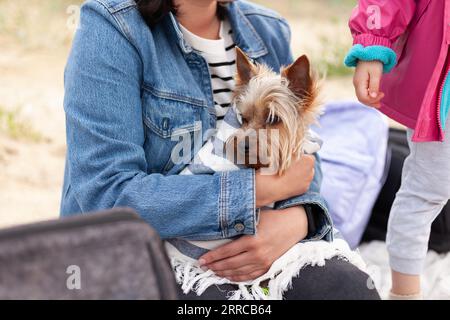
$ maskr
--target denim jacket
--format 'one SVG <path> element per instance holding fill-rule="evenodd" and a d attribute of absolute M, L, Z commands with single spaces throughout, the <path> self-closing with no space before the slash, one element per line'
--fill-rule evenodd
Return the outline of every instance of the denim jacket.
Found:
<path fill-rule="evenodd" d="M 61 211 L 63 216 L 120 206 L 132 207 L 165 238 L 177 238 L 211 240 L 256 233 L 254 170 L 249 169 L 205 175 L 184 176 L 178 174 L 185 165 L 172 163 L 171 153 L 178 142 L 177 133 L 189 131 L 192 155 L 197 151 L 208 138 L 201 133 L 215 127 L 216 121 L 210 76 L 206 61 L 186 43 L 174 15 L 169 14 L 156 26 L 149 28 L 140 15 L 133 0 L 89 0 L 81 8 L 80 25 L 75 37 L 65 72 L 65 94 L 64 105 L 66 116 L 67 152 Z M 227 9 L 235 43 L 257 62 L 268 64 L 275 70 L 292 62 L 289 25 L 278 14 L 245 1 L 237 1 L 228 5 Z M 315 228 L 307 238 L 332 240 L 332 224 L 323 199 L 319 193 L 321 179 L 320 162 L 318 158 L 315 177 L 308 193 L 275 204 L 277 209 L 301 205 L 308 206 L 314 215 Z"/>

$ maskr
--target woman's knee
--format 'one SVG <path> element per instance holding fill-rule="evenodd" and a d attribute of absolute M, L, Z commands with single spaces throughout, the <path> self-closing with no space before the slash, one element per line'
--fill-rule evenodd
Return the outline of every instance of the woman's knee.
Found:
<path fill-rule="evenodd" d="M 293 288 L 286 293 L 285 298 L 289 300 L 299 300 L 303 299 L 308 300 L 379 300 L 380 298 L 376 289 L 374 288 L 373 283 L 369 276 L 353 265 L 341 259 L 334 258 L 327 261 L 324 267 L 307 267 L 301 271 L 298 277 L 293 280 Z"/>

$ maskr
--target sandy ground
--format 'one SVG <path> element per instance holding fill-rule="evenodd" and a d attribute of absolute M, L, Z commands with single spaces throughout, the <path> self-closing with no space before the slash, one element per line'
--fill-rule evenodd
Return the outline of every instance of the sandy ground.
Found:
<path fill-rule="evenodd" d="M 27 141 L 27 139 L 11 139 L 4 134 L 0 134 L 0 227 L 7 226 L 51 218 L 58 216 L 59 196 L 62 181 L 65 151 L 65 141 L 64 116 L 62 104 L 63 98 L 63 69 L 67 53 L 63 50 L 54 52 L 36 52 L 32 53 L 20 51 L 8 50 L 0 53 L 0 89 L 1 105 L 8 110 L 17 110 L 20 120 L 30 124 L 40 134 L 41 138 L 39 142 Z"/>

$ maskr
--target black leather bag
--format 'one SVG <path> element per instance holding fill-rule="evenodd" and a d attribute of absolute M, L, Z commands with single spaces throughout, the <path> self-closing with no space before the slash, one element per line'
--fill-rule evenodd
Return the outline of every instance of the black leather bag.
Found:
<path fill-rule="evenodd" d="M 161 241 L 155 231 L 135 213 L 128 209 L 114 209 L 106 212 L 88 214 L 0 230 L 0 299 L 177 299 L 177 291 L 173 273 L 171 269 Z"/>
<path fill-rule="evenodd" d="M 380 240 L 385 241 L 390 209 L 391 209 L 396 194 L 400 187 L 402 170 L 404 161 L 409 154 L 409 149 L 405 131 L 397 129 L 390 129 L 388 147 L 388 165 L 386 169 L 387 175 L 385 183 L 374 206 L 371 218 L 363 236 L 363 241 Z M 447 204 L 432 225 L 429 243 L 429 249 L 442 253 L 450 252 L 450 205 Z"/>

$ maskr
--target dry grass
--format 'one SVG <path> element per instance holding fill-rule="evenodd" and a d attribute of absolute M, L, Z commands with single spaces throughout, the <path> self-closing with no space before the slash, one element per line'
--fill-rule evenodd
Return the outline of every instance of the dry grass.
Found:
<path fill-rule="evenodd" d="M 70 45 L 72 36 L 72 32 L 67 24 L 69 15 L 67 11 L 70 5 L 82 3 L 81 1 L 67 0 L 0 0 L 0 47 L 5 48 L 13 47 L 28 50 L 41 49 L 43 48 L 51 50 Z"/>
<path fill-rule="evenodd" d="M 0 106 L 0 134 L 4 134 L 9 137 L 15 140 L 24 140 L 34 142 L 39 142 L 43 141 L 43 137 L 39 132 L 35 130 L 29 122 L 25 120 L 20 118 L 20 110 L 17 109 L 12 111 L 6 110 L 4 107 Z"/>
<path fill-rule="evenodd" d="M 313 18 L 320 21 L 327 20 L 347 20 L 349 11 L 356 5 L 357 0 L 280 0 L 276 1 L 264 0 L 253 0 L 253 2 L 261 4 L 278 12 L 289 19 L 296 19 Z"/>
<path fill-rule="evenodd" d="M 260 0 L 256 0 L 256 2 L 271 8 L 279 12 L 289 20 L 293 35 L 292 44 L 295 55 L 299 55 L 305 53 L 310 56 L 313 63 L 320 73 L 330 78 L 342 77 L 349 76 L 353 71 L 343 65 L 344 58 L 351 45 L 352 41 L 347 25 L 352 8 L 356 5 L 356 0 L 317 0 L 313 1 L 289 0 L 274 1 Z"/>

